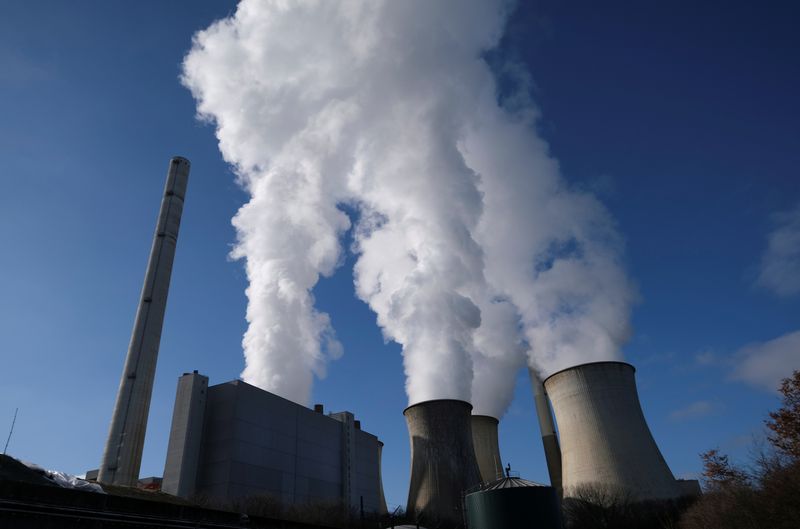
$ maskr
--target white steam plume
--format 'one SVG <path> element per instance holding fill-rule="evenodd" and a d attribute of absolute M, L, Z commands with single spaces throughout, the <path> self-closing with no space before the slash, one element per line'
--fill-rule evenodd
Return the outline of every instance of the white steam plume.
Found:
<path fill-rule="evenodd" d="M 461 145 L 467 164 L 481 175 L 481 190 L 484 195 L 484 213 L 475 237 L 484 249 L 487 281 L 518 308 L 525 339 L 529 345 L 529 366 L 543 376 L 580 363 L 621 358 L 620 349 L 630 335 L 630 307 L 637 298 L 622 265 L 623 243 L 614 223 L 604 206 L 591 194 L 570 189 L 560 175 L 558 164 L 549 154 L 546 142 L 536 135 L 534 126 L 538 113 L 532 103 L 517 98 L 515 111 L 498 107 L 490 97 L 473 115 L 472 128 Z"/>
<path fill-rule="evenodd" d="M 198 114 L 216 123 L 220 149 L 226 160 L 235 166 L 240 182 L 252 197 L 233 219 L 239 238 L 231 256 L 245 259 L 249 283 L 247 317 L 249 326 L 243 340 L 247 368 L 241 374 L 246 381 L 300 403 L 309 403 L 313 375 L 324 376 L 326 359 L 342 354 L 326 314 L 316 311 L 311 290 L 320 277 L 333 272 L 341 255 L 339 235 L 350 227 L 350 220 L 335 205 L 345 198 L 343 173 L 349 164 L 352 149 L 343 135 L 351 110 L 347 103 L 332 96 L 342 79 L 341 75 L 328 81 L 327 68 L 344 72 L 349 68 L 347 53 L 337 54 L 329 46 L 338 46 L 341 27 L 325 24 L 326 11 L 336 10 L 335 4 L 319 4 L 314 11 L 298 4 L 296 10 L 311 15 L 316 10 L 315 20 L 294 14 L 279 2 L 241 2 L 234 17 L 217 22 L 195 36 L 193 48 L 184 61 L 184 82 L 198 101 Z"/>
<path fill-rule="evenodd" d="M 472 395 L 473 415 L 488 415 L 500 419 L 510 404 L 513 396 L 517 374 L 525 362 L 526 346 L 520 333 L 518 312 L 516 307 L 506 299 L 482 296 L 479 304 L 482 319 L 480 328 L 476 329 L 475 338 L 476 350 L 473 354 L 473 373 Z"/>
<path fill-rule="evenodd" d="M 341 353 L 327 316 L 315 310 L 311 291 L 321 275 L 332 274 L 341 257 L 340 238 L 351 222 L 337 206 L 347 203 L 360 212 L 354 236 L 356 292 L 374 310 L 385 337 L 402 344 L 410 402 L 446 397 L 473 401 L 476 413 L 501 416 L 511 399 L 515 374 L 529 349 L 531 364 L 545 371 L 592 358 L 614 358 L 626 336 L 631 292 L 619 263 L 621 244 L 608 214 L 593 197 L 568 190 L 530 122 L 497 106 L 494 78 L 482 55 L 498 43 L 508 2 L 323 1 L 241 1 L 235 14 L 198 34 L 184 65 L 184 81 L 197 100 L 200 115 L 216 123 L 220 148 L 226 160 L 234 165 L 251 199 L 233 219 L 239 238 L 233 256 L 246 259 L 249 281 L 245 380 L 302 403 L 308 401 L 313 374 L 323 375 L 327 358 Z M 534 107 L 525 104 L 523 117 Z"/>

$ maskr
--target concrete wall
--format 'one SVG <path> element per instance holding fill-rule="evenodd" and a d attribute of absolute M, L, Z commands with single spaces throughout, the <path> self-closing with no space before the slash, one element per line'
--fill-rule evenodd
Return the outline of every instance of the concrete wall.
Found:
<path fill-rule="evenodd" d="M 357 506 L 362 496 L 366 510 L 367 505 L 372 506 L 369 511 L 385 513 L 387 508 L 383 496 L 380 472 L 380 464 L 381 444 L 374 435 L 355 429 L 355 452 L 352 483 L 352 504 Z"/>
<path fill-rule="evenodd" d="M 342 497 L 343 501 L 351 505 L 359 505 L 359 497 L 356 493 L 354 485 L 354 477 L 356 461 L 355 419 L 352 413 L 348 412 L 331 413 L 329 416 L 341 423 L 341 442 L 339 450 L 341 461 L 341 468 L 340 473 L 341 477 Z"/>
<path fill-rule="evenodd" d="M 202 433 L 202 447 L 199 458 L 196 493 L 223 499 L 230 499 L 254 495 L 272 495 L 287 504 L 300 504 L 308 502 L 344 502 L 359 509 L 362 495 L 366 511 L 379 511 L 383 502 L 380 486 L 379 442 L 376 436 L 355 428 L 354 416 L 349 411 L 327 416 L 240 381 L 234 381 L 209 387 Z"/>
<path fill-rule="evenodd" d="M 164 492 L 187 499 L 194 494 L 196 485 L 208 386 L 208 377 L 195 373 L 185 373 L 179 380 L 173 414 L 162 486 Z"/>
<path fill-rule="evenodd" d="M 552 375 L 543 382 L 551 400 L 558 427 L 561 444 L 562 482 L 564 496 L 569 497 L 579 486 L 596 485 L 626 490 L 638 499 L 674 498 L 683 495 L 657 446 L 646 423 L 639 401 L 632 365 L 620 362 L 599 362 L 570 368 Z"/>

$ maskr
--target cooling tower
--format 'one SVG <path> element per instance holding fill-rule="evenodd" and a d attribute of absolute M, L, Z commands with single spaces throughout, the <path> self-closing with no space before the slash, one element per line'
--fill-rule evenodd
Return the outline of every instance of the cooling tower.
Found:
<path fill-rule="evenodd" d="M 629 493 L 635 499 L 662 499 L 679 497 L 681 492 L 654 440 L 644 418 L 637 393 L 633 365 L 621 362 L 598 362 L 573 367 L 553 374 L 543 382 L 551 401 L 559 431 L 562 460 L 562 484 L 565 497 L 574 496 L 581 486 L 598 486 Z"/>
<path fill-rule="evenodd" d="M 109 433 L 98 475 L 98 481 L 105 484 L 135 486 L 138 480 L 157 359 L 175 251 L 189 173 L 190 163 L 185 158 L 173 157 L 170 162 L 165 187 L 142 290 L 113 414 Z"/>
<path fill-rule="evenodd" d="M 378 479 L 379 501 L 379 508 L 378 510 L 379 514 L 387 514 L 388 512 L 384 491 L 382 483 L 382 451 L 384 444 L 378 440 Z"/>
<path fill-rule="evenodd" d="M 533 390 L 536 409 L 548 471 L 552 487 L 554 487 L 559 495 L 562 493 L 562 481 L 561 454 L 558 440 L 552 415 L 543 383 L 541 379 L 535 371 L 529 368 L 529 375 Z"/>
<path fill-rule="evenodd" d="M 482 415 L 471 415 L 472 436 L 475 454 L 481 477 L 481 481 L 485 483 L 492 482 L 503 477 L 503 467 L 499 451 L 498 430 L 499 420 L 493 417 Z"/>
<path fill-rule="evenodd" d="M 409 406 L 404 412 L 408 426 L 411 448 L 411 471 L 407 511 L 412 517 L 425 526 L 463 526 L 462 501 L 463 493 L 481 482 L 473 444 L 471 426 L 471 404 L 457 400 L 432 400 Z"/>

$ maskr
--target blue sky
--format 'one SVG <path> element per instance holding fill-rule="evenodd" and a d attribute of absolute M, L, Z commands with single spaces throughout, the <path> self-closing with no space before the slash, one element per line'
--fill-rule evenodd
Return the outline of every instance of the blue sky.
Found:
<path fill-rule="evenodd" d="M 177 153 L 192 160 L 192 172 L 174 270 L 141 475 L 161 475 L 176 382 L 182 372 L 197 369 L 219 383 L 241 373 L 246 279 L 241 263 L 227 258 L 236 234 L 229 220 L 247 199 L 219 154 L 213 128 L 195 119 L 195 102 L 177 78 L 193 33 L 236 8 L 233 2 L 6 2 L 0 17 L 0 342 L 0 432 L 5 436 L 16 406 L 21 409 L 8 453 L 47 467 L 78 474 L 99 464 L 142 280 L 168 159 Z M 643 409 L 656 439 L 676 476 L 692 476 L 701 469 L 697 453 L 717 445 L 740 459 L 778 401 L 774 393 L 734 376 L 762 344 L 800 330 L 800 294 L 765 286 L 761 278 L 771 233 L 790 229 L 800 201 L 800 137 L 794 120 L 800 115 L 797 10 L 792 4 L 726 4 L 725 10 L 686 3 L 607 3 L 525 3 L 512 14 L 505 38 L 488 60 L 514 59 L 528 68 L 542 115 L 539 127 L 568 182 L 596 193 L 612 213 L 626 242 L 626 264 L 642 298 L 633 311 L 634 334 L 623 353 L 636 367 Z M 372 311 L 352 293 L 352 255 L 332 277 L 322 280 L 314 291 L 319 308 L 329 313 L 346 354 L 329 365 L 327 378 L 314 384 L 314 400 L 332 411 L 348 409 L 385 442 L 384 477 L 388 503 L 404 504 L 408 477 L 408 441 L 402 411 L 407 401 L 399 346 L 384 342 Z M 503 458 L 530 480 L 548 481 L 529 386 L 521 373 L 512 406 L 500 426 Z M 782 368 L 800 367 L 800 348 L 780 355 Z"/>

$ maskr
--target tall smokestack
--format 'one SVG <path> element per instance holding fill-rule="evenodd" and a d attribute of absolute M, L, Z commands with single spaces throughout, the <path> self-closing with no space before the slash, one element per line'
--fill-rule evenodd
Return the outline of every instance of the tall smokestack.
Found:
<path fill-rule="evenodd" d="M 498 429 L 499 420 L 495 418 L 485 415 L 472 415 L 471 419 L 472 435 L 476 458 L 480 472 L 481 480 L 485 483 L 494 481 L 503 477 L 503 467 L 499 450 Z"/>
<path fill-rule="evenodd" d="M 147 269 L 111 423 L 110 430 L 98 476 L 98 482 L 126 486 L 135 486 L 138 479 L 161 334 L 184 199 L 188 181 L 190 162 L 182 157 L 174 157 L 170 161 L 165 188 Z"/>
<path fill-rule="evenodd" d="M 463 524 L 462 505 L 462 493 L 479 484 L 481 480 L 473 445 L 471 426 L 471 405 L 465 401 L 444 399 L 426 401 L 408 407 L 404 412 L 408 427 L 411 446 L 411 473 L 407 511 L 425 526 L 458 526 Z"/>
<path fill-rule="evenodd" d="M 562 484 L 565 498 L 571 496 L 582 486 L 600 486 L 627 493 L 638 500 L 677 498 L 682 493 L 654 440 L 644 418 L 637 393 L 633 365 L 621 362 L 598 362 L 573 367 L 553 374 L 543 382 L 551 401 L 560 433 L 563 470 Z"/>
<path fill-rule="evenodd" d="M 533 369 L 529 369 L 529 374 L 534 395 L 536 411 L 542 439 L 551 486 L 555 488 L 559 496 L 562 491 L 562 470 L 561 453 L 552 415 L 543 383 L 539 376 Z"/>

